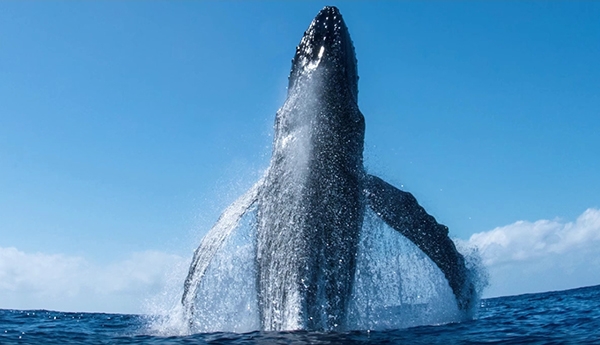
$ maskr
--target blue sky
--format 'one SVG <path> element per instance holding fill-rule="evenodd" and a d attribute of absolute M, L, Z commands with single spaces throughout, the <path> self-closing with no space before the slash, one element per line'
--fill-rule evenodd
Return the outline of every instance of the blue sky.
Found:
<path fill-rule="evenodd" d="M 6 2 L 0 3 L 0 296 L 0 308 L 42 308 L 66 310 L 139 311 L 139 303 L 124 297 L 159 291 L 165 271 L 183 271 L 200 239 L 228 204 L 255 182 L 269 163 L 274 115 L 285 99 L 288 73 L 297 42 L 318 10 L 331 2 Z M 359 63 L 359 105 L 367 121 L 365 153 L 367 170 L 413 193 L 426 209 L 449 228 L 452 236 L 480 247 L 491 276 L 490 296 L 600 284 L 600 168 L 600 2 L 336 2 L 351 32 Z M 97 294 L 93 305 L 84 293 Z M 118 282 L 117 287 L 101 285 L 106 281 Z M 571 265 L 557 271 L 557 263 Z"/>

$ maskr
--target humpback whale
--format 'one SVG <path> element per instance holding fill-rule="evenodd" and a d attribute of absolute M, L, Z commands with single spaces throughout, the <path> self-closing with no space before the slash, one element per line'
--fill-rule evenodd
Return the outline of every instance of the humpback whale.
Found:
<path fill-rule="evenodd" d="M 194 311 L 194 299 L 209 263 L 249 208 L 256 209 L 255 263 L 260 323 L 263 330 L 305 329 L 312 330 L 327 330 L 344 329 L 355 275 L 358 243 L 366 209 L 370 208 L 387 224 L 411 241 L 431 259 L 444 274 L 461 310 L 469 311 L 475 292 L 462 256 L 448 235 L 448 228 L 438 222 L 421 207 L 413 196 L 366 172 L 363 163 L 365 120 L 358 106 L 358 77 L 355 50 L 346 25 L 337 7 L 325 7 L 315 17 L 301 39 L 292 62 L 286 101 L 276 114 L 274 128 L 275 134 L 270 165 L 261 180 L 225 210 L 217 222 L 204 238 L 194 254 L 184 286 L 182 301 L 184 311 L 191 324 Z"/>

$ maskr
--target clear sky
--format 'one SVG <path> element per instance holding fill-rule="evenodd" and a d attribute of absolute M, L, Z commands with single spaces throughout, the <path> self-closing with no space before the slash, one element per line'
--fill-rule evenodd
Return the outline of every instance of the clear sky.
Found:
<path fill-rule="evenodd" d="M 227 205 L 256 181 L 269 163 L 274 115 L 285 99 L 290 62 L 304 30 L 323 5 L 338 5 L 351 32 L 359 64 L 359 104 L 366 121 L 365 159 L 368 170 L 413 193 L 430 214 L 449 227 L 452 236 L 479 248 L 492 278 L 486 297 L 600 284 L 600 20 L 600 2 L 335 2 L 13 2 L 0 2 L 0 308 L 41 308 L 65 310 L 139 312 L 142 298 L 164 290 L 165 272 L 179 272 L 169 281 L 183 280 L 194 247 Z"/>

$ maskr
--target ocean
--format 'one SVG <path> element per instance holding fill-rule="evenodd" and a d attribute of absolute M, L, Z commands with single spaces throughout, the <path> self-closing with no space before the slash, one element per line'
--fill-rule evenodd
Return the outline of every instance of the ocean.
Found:
<path fill-rule="evenodd" d="M 299 331 L 284 332 L 216 333 L 204 333 L 182 336 L 167 336 L 157 328 L 152 316 L 96 313 L 76 313 L 41 310 L 0 310 L 0 344 L 158 344 L 363 344 L 584 344 L 600 344 L 600 285 L 569 290 L 483 299 L 475 319 L 465 322 L 376 331 L 366 330 L 330 333 Z"/>

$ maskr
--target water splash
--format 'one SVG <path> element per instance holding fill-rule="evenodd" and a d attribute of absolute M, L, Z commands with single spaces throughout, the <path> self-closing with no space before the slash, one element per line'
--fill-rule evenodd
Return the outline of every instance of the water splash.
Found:
<path fill-rule="evenodd" d="M 367 210 L 360 238 L 355 279 L 348 312 L 347 330 L 377 330 L 398 329 L 423 325 L 443 324 L 463 321 L 471 316 L 458 309 L 455 298 L 441 270 L 421 251 L 410 241 L 388 226 L 371 211 Z M 181 293 L 181 288 L 170 291 L 169 301 L 173 307 L 160 309 L 154 306 L 149 324 L 149 333 L 157 335 L 184 335 L 197 333 L 228 332 L 243 333 L 260 330 L 260 321 L 257 296 L 255 259 L 256 221 L 256 207 L 244 214 L 223 245 L 215 254 L 206 270 L 193 302 L 194 308 L 193 318 L 190 324 L 178 298 Z M 470 273 L 480 293 L 486 284 L 486 276 L 475 249 L 467 247 L 459 240 L 459 250 L 464 253 Z M 283 320 L 288 324 L 293 324 L 294 320 Z M 294 311 L 287 311 L 286 315 L 294 315 Z M 179 268 L 180 276 L 185 273 Z"/>

